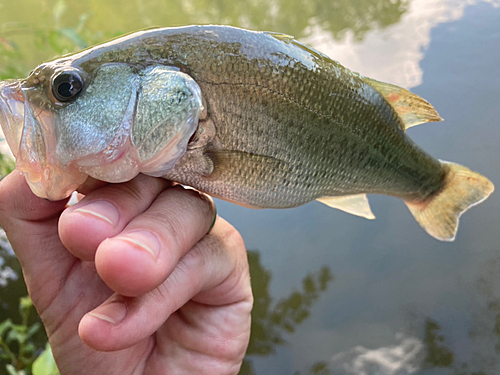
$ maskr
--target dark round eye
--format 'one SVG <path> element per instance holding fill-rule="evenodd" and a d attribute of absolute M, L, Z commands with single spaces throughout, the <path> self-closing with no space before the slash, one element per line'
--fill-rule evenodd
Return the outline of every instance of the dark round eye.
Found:
<path fill-rule="evenodd" d="M 83 82 L 80 76 L 75 72 L 63 72 L 53 79 L 52 87 L 52 91 L 54 96 L 58 101 L 63 102 L 67 102 L 72 100 L 79 94 L 83 87 Z"/>

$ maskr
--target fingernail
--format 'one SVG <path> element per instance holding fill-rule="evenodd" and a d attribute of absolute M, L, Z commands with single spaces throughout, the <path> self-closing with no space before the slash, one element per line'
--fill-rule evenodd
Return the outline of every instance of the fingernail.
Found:
<path fill-rule="evenodd" d="M 93 311 L 88 313 L 87 315 L 116 325 L 122 321 L 125 317 L 127 313 L 127 308 L 123 303 L 117 302 L 113 302 L 99 307 Z"/>
<path fill-rule="evenodd" d="M 77 213 L 91 216 L 98 219 L 102 220 L 114 226 L 117 224 L 119 216 L 117 209 L 111 204 L 107 202 L 103 201 L 96 201 L 75 209 L 72 213 Z"/>
<path fill-rule="evenodd" d="M 117 237 L 112 238 L 111 240 L 119 240 L 125 242 L 129 245 L 136 249 L 141 251 L 145 251 L 151 255 L 156 262 L 160 251 L 160 245 L 159 241 L 156 236 L 149 232 L 143 231 L 139 231 L 137 232 L 130 232 L 124 235 Z"/>

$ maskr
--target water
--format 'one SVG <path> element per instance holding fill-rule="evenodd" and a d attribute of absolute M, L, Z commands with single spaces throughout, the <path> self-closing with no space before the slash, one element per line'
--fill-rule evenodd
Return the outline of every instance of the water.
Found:
<path fill-rule="evenodd" d="M 402 202 L 388 197 L 369 197 L 377 220 L 369 221 L 346 214 L 316 203 L 289 210 L 251 210 L 218 201 L 219 212 L 240 230 L 250 251 L 251 270 L 256 298 L 253 336 L 242 374 L 272 375 L 305 374 L 373 375 L 500 374 L 500 199 L 497 192 L 490 199 L 463 216 L 456 242 L 442 243 L 431 238 L 417 225 Z M 404 86 L 427 99 L 437 108 L 445 122 L 418 126 L 407 132 L 421 147 L 438 158 L 463 164 L 489 177 L 496 186 L 500 186 L 500 129 L 500 3 L 496 1 L 423 0 L 395 1 L 376 0 L 238 1 L 222 0 L 214 2 L 137 0 L 97 2 L 13 1 L 0 0 L 0 78 L 21 76 L 43 60 L 125 32 L 154 25 L 171 26 L 196 23 L 220 23 L 292 34 L 350 68 L 370 77 Z M 0 321 L 17 309 L 17 297 L 23 290 L 18 281 L 8 278 L 6 287 L 1 285 Z M 6 261 L 14 270 L 15 264 L 5 255 Z"/>

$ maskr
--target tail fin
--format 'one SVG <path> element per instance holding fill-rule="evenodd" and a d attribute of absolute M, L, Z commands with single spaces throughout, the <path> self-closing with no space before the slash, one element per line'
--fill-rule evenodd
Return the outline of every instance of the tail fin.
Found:
<path fill-rule="evenodd" d="M 413 202 L 405 202 L 411 212 L 415 218 L 427 233 L 439 240 L 446 241 L 453 241 L 457 232 L 459 217 L 469 208 L 484 201 L 494 190 L 494 185 L 485 177 L 467 168 L 457 164 L 446 162 L 442 162 L 444 166 L 448 169 L 443 189 L 427 201 L 417 203 Z"/>

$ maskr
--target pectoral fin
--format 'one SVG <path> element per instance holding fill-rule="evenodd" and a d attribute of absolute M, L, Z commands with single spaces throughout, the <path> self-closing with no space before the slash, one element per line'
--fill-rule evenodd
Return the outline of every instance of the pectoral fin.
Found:
<path fill-rule="evenodd" d="M 360 194 L 358 195 L 354 195 L 334 197 L 323 197 L 316 200 L 318 201 L 327 205 L 327 206 L 341 210 L 351 214 L 363 217 L 367 219 L 375 219 L 375 217 L 371 210 L 366 194 Z"/>
<path fill-rule="evenodd" d="M 363 81 L 379 92 L 401 118 L 403 122 L 405 130 L 413 126 L 428 122 L 442 121 L 442 119 L 432 105 L 422 98 L 399 86 L 377 81 L 363 76 Z"/>

